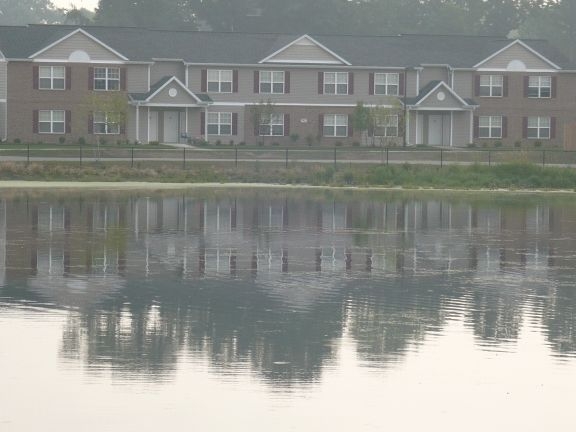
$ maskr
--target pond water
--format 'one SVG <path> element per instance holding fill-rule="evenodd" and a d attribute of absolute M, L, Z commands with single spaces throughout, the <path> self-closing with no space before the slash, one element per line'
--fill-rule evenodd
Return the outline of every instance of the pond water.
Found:
<path fill-rule="evenodd" d="M 571 196 L 460 195 L 340 192 L 238 191 L 220 190 L 197 192 L 0 192 L 0 431 L 125 431 L 188 430 L 292 431 L 473 430 L 553 430 L 573 427 L 573 391 L 576 386 L 576 200 Z"/>

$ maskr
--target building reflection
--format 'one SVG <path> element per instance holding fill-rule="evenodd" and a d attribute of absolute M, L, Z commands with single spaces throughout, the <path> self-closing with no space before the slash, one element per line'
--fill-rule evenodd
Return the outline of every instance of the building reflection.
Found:
<path fill-rule="evenodd" d="M 222 193 L 206 197 L 183 194 L 115 194 L 95 193 L 88 196 L 47 196 L 20 195 L 0 201 L 0 272 L 2 297 L 72 310 L 63 335 L 62 356 L 95 365 L 108 365 L 121 375 L 170 376 L 183 352 L 209 359 L 215 370 L 224 373 L 245 365 L 268 380 L 286 385 L 319 379 L 322 369 L 336 358 L 342 334 L 348 333 L 357 345 L 358 355 L 368 364 L 383 367 L 399 361 L 431 334 L 439 334 L 449 319 L 460 315 L 481 346 L 513 344 L 519 337 L 526 311 L 537 317 L 552 349 L 559 356 L 576 354 L 576 300 L 571 280 L 576 258 L 572 245 L 576 222 L 576 209 L 562 205 L 525 202 L 473 202 L 433 199 L 421 200 L 401 195 L 355 198 L 255 192 L 235 195 Z"/>

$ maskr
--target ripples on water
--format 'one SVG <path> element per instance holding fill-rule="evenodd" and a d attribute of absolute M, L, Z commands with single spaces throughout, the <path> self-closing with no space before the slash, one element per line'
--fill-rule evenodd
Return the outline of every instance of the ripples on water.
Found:
<path fill-rule="evenodd" d="M 576 292 L 574 288 L 576 205 L 553 199 L 424 199 L 403 195 L 318 195 L 294 193 L 222 193 L 206 195 L 142 194 L 5 194 L 0 211 L 0 335 L 4 340 L 0 360 L 1 369 L 12 371 L 5 383 L 31 392 L 38 380 L 50 388 L 62 388 L 61 401 L 70 403 L 76 392 L 83 395 L 93 387 L 119 401 L 114 386 L 126 387 L 145 408 L 144 396 L 162 394 L 161 401 L 170 403 L 189 391 L 187 385 L 197 386 L 208 401 L 225 404 L 228 397 L 250 412 L 266 394 L 273 401 L 261 415 L 271 420 L 277 410 L 297 409 L 299 397 L 317 399 L 318 412 L 336 402 L 325 392 L 362 391 L 353 398 L 366 404 L 349 414 L 365 417 L 364 430 L 376 430 L 381 423 L 363 410 L 373 404 L 365 398 L 382 398 L 387 388 L 396 390 L 401 401 L 407 389 L 429 392 L 440 386 L 496 392 L 524 388 L 516 374 L 532 364 L 532 376 L 554 388 L 575 384 L 576 322 Z M 18 425 L 15 415 L 0 414 L 0 424 Z M 5 406 L 20 411 L 17 398 Z M 286 430 L 301 429 L 297 423 L 286 423 Z M 303 416 L 316 425 L 314 411 Z M 181 406 L 173 406 L 177 418 L 182 419 Z M 266 419 L 254 430 L 265 430 Z M 95 395 L 94 404 L 106 403 Z M 103 424 L 92 421 L 95 431 Z M 339 430 L 337 421 L 328 428 Z"/>

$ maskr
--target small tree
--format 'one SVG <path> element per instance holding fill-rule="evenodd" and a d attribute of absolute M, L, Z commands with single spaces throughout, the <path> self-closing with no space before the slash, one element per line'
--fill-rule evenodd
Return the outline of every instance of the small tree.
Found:
<path fill-rule="evenodd" d="M 128 103 L 125 95 L 117 93 L 111 94 L 100 94 L 92 93 L 87 100 L 87 118 L 93 118 L 94 113 L 101 112 L 106 114 L 107 125 L 117 124 L 120 132 L 124 129 L 128 116 Z M 98 156 L 100 153 L 100 140 L 94 138 L 93 141 L 97 146 Z"/>
<path fill-rule="evenodd" d="M 371 109 L 365 106 L 363 102 L 359 101 L 353 111 L 352 120 L 354 129 L 360 133 L 364 144 L 368 145 L 368 138 L 370 134 L 370 129 L 372 124 L 371 113 Z"/>
<path fill-rule="evenodd" d="M 376 140 L 378 137 L 378 143 L 380 146 L 389 145 L 403 135 L 404 127 L 403 111 L 400 102 L 395 98 L 390 98 L 385 105 L 379 105 L 375 106 L 370 109 L 370 116 L 372 136 L 372 145 L 376 145 Z M 396 136 L 382 136 L 376 137 L 376 133 L 379 127 L 383 127 L 387 126 L 390 127 L 387 123 L 392 116 L 398 116 Z"/>
<path fill-rule="evenodd" d="M 252 121 L 253 128 L 255 136 L 260 136 L 260 126 L 263 125 L 270 124 L 272 116 L 276 113 L 275 105 L 269 100 L 267 101 L 260 101 L 258 104 L 250 105 L 248 109 L 249 109 L 250 117 Z M 261 140 L 264 141 L 265 137 L 264 135 Z"/>

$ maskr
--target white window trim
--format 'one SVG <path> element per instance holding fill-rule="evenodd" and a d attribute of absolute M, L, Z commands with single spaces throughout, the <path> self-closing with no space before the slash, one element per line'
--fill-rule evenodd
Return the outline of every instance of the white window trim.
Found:
<path fill-rule="evenodd" d="M 374 73 L 374 77 L 373 90 L 374 95 L 381 95 L 398 96 L 400 92 L 400 73 Z M 385 84 L 377 84 L 377 76 L 385 76 Z M 381 93 L 377 92 L 377 86 L 385 86 L 385 92 Z M 388 90 L 390 86 L 396 86 L 397 90 L 396 93 L 392 93 Z M 396 84 L 389 83 L 391 76 L 396 76 Z"/>
<path fill-rule="evenodd" d="M 323 72 L 323 93 L 329 95 L 349 95 L 350 76 L 348 72 Z M 338 92 L 338 85 L 344 85 L 343 83 L 339 84 L 338 81 L 338 76 L 346 76 L 346 92 Z M 327 83 L 327 76 L 334 74 L 334 84 Z M 334 93 L 326 91 L 328 85 L 334 85 Z"/>
<path fill-rule="evenodd" d="M 208 93 L 220 93 L 229 94 L 233 93 L 234 79 L 234 73 L 232 69 L 208 69 L 206 75 L 206 89 Z M 222 83 L 230 83 L 230 91 L 222 91 Z M 210 73 L 212 72 L 218 73 L 218 80 L 210 80 Z M 218 83 L 218 90 L 210 90 L 210 83 Z M 223 80 L 222 77 L 223 73 L 229 73 L 231 77 L 229 81 L 227 80 Z"/>
<path fill-rule="evenodd" d="M 206 118 L 206 131 L 208 131 L 209 126 L 217 125 L 218 132 L 216 133 L 211 132 L 207 135 L 214 136 L 232 136 L 233 132 L 233 114 L 230 112 L 208 112 Z M 230 133 L 222 133 L 222 126 L 229 126 L 230 130 Z M 210 117 L 215 116 L 217 117 L 217 122 L 210 122 Z M 229 115 L 230 122 L 224 122 L 223 118 Z"/>
<path fill-rule="evenodd" d="M 38 115 L 38 134 L 51 134 L 64 135 L 66 132 L 66 110 L 39 110 Z M 43 123 L 50 123 L 50 132 L 41 131 L 40 124 Z M 44 113 L 48 112 L 51 113 L 50 114 L 50 122 L 40 120 L 43 112 Z M 63 128 L 62 132 L 54 131 L 54 123 L 63 123 Z M 62 113 L 63 121 L 59 121 L 55 122 L 54 119 L 54 114 L 58 112 Z"/>
<path fill-rule="evenodd" d="M 259 72 L 259 93 L 266 94 L 285 94 L 285 71 L 272 71 L 266 70 Z M 282 92 L 274 92 L 274 84 L 282 84 Z M 282 81 L 274 81 L 274 74 L 282 73 Z M 262 91 L 262 84 L 270 84 L 270 92 Z M 263 74 L 267 74 L 270 73 L 270 81 L 263 81 Z"/>
<path fill-rule="evenodd" d="M 96 91 L 121 91 L 121 69 L 118 67 L 94 67 L 93 90 Z M 109 78 L 109 70 L 118 70 L 118 78 Z M 97 77 L 97 69 L 105 69 L 105 77 Z M 96 81 L 105 81 L 105 88 L 97 88 Z M 110 89 L 110 82 L 118 82 L 118 89 Z"/>
<path fill-rule="evenodd" d="M 324 114 L 323 123 L 323 136 L 329 138 L 344 138 L 348 137 L 349 124 L 348 123 L 348 115 L 342 114 Z M 334 117 L 334 125 L 327 125 L 326 121 L 328 117 Z M 345 124 L 337 124 L 336 118 L 342 117 L 346 119 Z M 338 127 L 345 127 L 345 132 L 342 136 L 337 134 Z M 332 128 L 332 134 L 326 134 L 326 128 Z"/>
<path fill-rule="evenodd" d="M 488 75 L 484 74 L 480 76 L 480 92 L 479 97 L 483 97 L 502 98 L 504 95 L 504 75 L 492 74 Z M 489 86 L 482 85 L 482 77 L 486 76 L 489 77 Z M 490 95 L 482 95 L 482 87 L 488 87 Z M 502 85 L 494 85 L 495 78 L 502 78 Z M 501 88 L 501 95 L 494 95 L 494 88 Z"/>
<path fill-rule="evenodd" d="M 285 126 L 285 118 L 284 114 L 271 114 L 268 119 L 268 121 L 262 122 L 261 120 L 259 127 L 259 136 L 284 136 Z M 274 126 L 281 126 L 281 134 L 275 134 L 274 132 Z M 267 128 L 265 133 L 263 133 L 263 128 Z"/>
<path fill-rule="evenodd" d="M 543 116 L 535 116 L 533 117 L 528 117 L 527 123 L 527 129 L 526 131 L 527 139 L 550 140 L 551 136 L 552 121 L 551 117 Z M 530 119 L 537 119 L 537 127 L 530 127 Z M 529 134 L 530 129 L 535 129 L 537 133 L 537 137 L 530 137 Z M 546 137 L 542 136 L 541 130 L 548 130 L 548 136 Z M 548 126 L 542 126 L 541 124 L 544 120 L 548 120 Z"/>
<path fill-rule="evenodd" d="M 552 77 L 549 75 L 537 75 L 535 76 L 529 76 L 528 93 L 527 97 L 533 99 L 550 99 L 552 96 Z M 535 87 L 538 91 L 538 96 L 530 96 L 530 89 Z M 538 78 L 538 86 L 532 86 L 530 82 L 533 78 Z M 549 85 L 547 86 L 542 85 L 543 78 L 549 78 Z M 548 89 L 549 93 L 549 96 L 542 96 L 542 89 Z"/>
<path fill-rule="evenodd" d="M 383 122 L 377 125 L 374 131 L 374 137 L 385 138 L 398 137 L 399 135 L 398 131 L 399 121 L 399 115 L 386 115 Z M 396 134 L 389 134 L 388 128 L 392 128 L 396 129 Z M 384 130 L 384 135 L 380 135 L 376 134 L 376 133 L 379 128 Z M 390 125 L 389 119 L 394 119 Z"/>
<path fill-rule="evenodd" d="M 503 116 L 479 116 L 478 121 L 478 139 L 502 139 L 503 131 Z M 492 125 L 495 118 L 500 118 L 500 124 L 499 128 L 500 132 L 499 136 L 492 136 L 492 130 L 498 127 Z M 488 126 L 481 126 L 481 122 L 482 118 L 488 118 Z M 482 136 L 479 130 L 488 128 L 488 136 Z"/>
<path fill-rule="evenodd" d="M 95 135 L 120 135 L 120 131 L 121 127 L 120 122 L 111 122 L 108 118 L 111 113 L 107 112 L 93 112 L 93 130 Z M 96 124 L 105 124 L 105 132 L 97 132 Z M 104 122 L 96 121 L 96 120 L 97 114 L 104 114 Z M 113 125 L 116 125 L 118 131 L 110 131 L 110 127 Z"/>
<path fill-rule="evenodd" d="M 38 90 L 52 90 L 61 91 L 66 90 L 66 70 L 65 66 L 39 66 L 38 71 Z M 63 70 L 63 88 L 54 88 L 54 80 L 59 78 L 54 77 L 54 68 L 58 68 Z M 41 85 L 42 79 L 50 79 L 50 87 L 42 87 Z M 50 77 L 42 77 L 42 71 L 43 70 L 50 69 Z"/>

